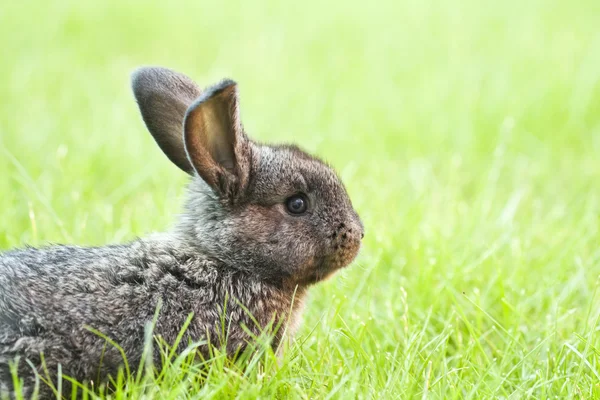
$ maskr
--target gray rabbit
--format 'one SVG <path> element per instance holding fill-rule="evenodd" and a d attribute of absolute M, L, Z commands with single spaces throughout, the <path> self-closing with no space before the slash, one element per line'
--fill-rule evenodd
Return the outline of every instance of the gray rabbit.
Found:
<path fill-rule="evenodd" d="M 142 360 L 146 325 L 152 321 L 160 305 L 153 332 L 169 343 L 174 343 L 187 318 L 194 313 L 181 345 L 204 340 L 222 347 L 222 316 L 228 325 L 226 352 L 232 357 L 244 350 L 264 328 L 281 325 L 274 333 L 273 348 L 297 328 L 307 289 L 350 263 L 358 253 L 363 235 L 363 226 L 342 184 L 334 171 L 323 162 L 294 146 L 273 146 L 256 143 L 247 137 L 240 122 L 236 84 L 228 79 L 203 91 L 188 77 L 168 69 L 148 67 L 138 69 L 132 76 L 132 87 L 143 119 L 158 145 L 172 162 L 191 176 L 184 211 L 171 231 L 122 244 L 95 248 L 56 246 L 9 251 L 0 255 L 0 396 L 12 396 L 12 378 L 8 366 L 15 361 L 27 395 L 32 392 L 36 372 L 45 377 L 42 364 L 46 365 L 52 379 L 56 378 L 59 365 L 63 374 L 83 382 L 117 373 L 124 361 L 117 348 L 106 346 L 104 335 L 121 346 L 131 366 Z M 39 394 L 42 398 L 54 396 L 51 388 L 42 383 Z M 200 354 L 208 356 L 208 345 L 199 347 Z M 63 392 L 69 394 L 68 384 L 63 382 Z M 157 351 L 153 360 L 160 365 L 160 357 Z"/>

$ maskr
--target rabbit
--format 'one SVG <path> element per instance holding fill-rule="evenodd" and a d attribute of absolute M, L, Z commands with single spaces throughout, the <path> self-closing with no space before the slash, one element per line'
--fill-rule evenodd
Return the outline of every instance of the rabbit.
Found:
<path fill-rule="evenodd" d="M 180 343 L 202 342 L 197 351 L 208 358 L 210 345 L 220 347 L 232 358 L 244 351 L 265 328 L 276 326 L 271 344 L 276 350 L 284 338 L 292 337 L 298 327 L 308 288 L 350 264 L 358 254 L 364 234 L 363 224 L 354 208 L 343 184 L 330 166 L 293 145 L 265 145 L 253 141 L 246 135 L 240 120 L 237 83 L 227 79 L 203 91 L 187 76 L 163 67 L 142 67 L 132 72 L 131 85 L 143 120 L 159 147 L 174 164 L 190 176 L 183 212 L 170 231 L 120 244 L 91 248 L 63 245 L 7 251 L 0 255 L 0 393 L 14 397 L 10 367 L 15 362 L 25 395 L 33 393 L 37 374 L 50 380 L 56 387 L 58 371 L 83 383 L 114 376 L 123 365 L 123 357 L 116 347 L 106 345 L 109 338 L 121 347 L 130 366 L 142 361 L 147 325 L 154 321 L 153 334 L 172 345 L 189 315 L 193 315 Z M 41 398 L 56 396 L 56 389 L 42 382 L 37 389 Z M 160 367 L 160 353 L 155 349 L 151 358 Z M 226 344 L 223 340 L 222 316 L 228 329 Z M 71 393 L 69 383 L 62 379 L 63 393 Z"/>

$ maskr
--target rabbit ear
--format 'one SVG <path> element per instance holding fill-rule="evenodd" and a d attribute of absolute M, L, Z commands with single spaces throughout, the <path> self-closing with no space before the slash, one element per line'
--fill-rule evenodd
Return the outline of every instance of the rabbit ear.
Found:
<path fill-rule="evenodd" d="M 187 157 L 183 141 L 183 121 L 187 109 L 201 93 L 200 88 L 187 76 L 165 68 L 155 67 L 142 67 L 133 72 L 131 78 L 132 88 L 144 121 L 148 129 L 161 149 L 174 164 L 189 174 L 193 174 L 194 170 Z"/>
<path fill-rule="evenodd" d="M 230 80 L 225 80 L 220 83 L 207 89 L 200 98 L 189 107 L 184 122 L 184 140 L 189 159 L 196 171 L 213 190 L 223 197 L 234 196 L 244 189 L 248 179 L 250 164 L 250 152 L 248 140 L 244 133 L 240 121 L 238 103 L 237 86 L 235 82 Z"/>

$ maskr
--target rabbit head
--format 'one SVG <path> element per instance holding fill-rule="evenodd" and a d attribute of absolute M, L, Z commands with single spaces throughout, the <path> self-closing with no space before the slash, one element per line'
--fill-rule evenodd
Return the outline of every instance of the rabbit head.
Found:
<path fill-rule="evenodd" d="M 172 162 L 191 176 L 188 200 L 176 232 L 207 256 L 214 258 L 235 269 L 242 270 L 281 285 L 304 286 L 320 281 L 351 262 L 358 253 L 363 235 L 363 226 L 340 179 L 328 165 L 294 146 L 273 146 L 256 143 L 247 137 L 240 121 L 236 82 L 226 80 L 203 91 L 188 77 L 165 68 L 140 68 L 132 75 L 132 87 L 144 121 L 159 146 Z"/>

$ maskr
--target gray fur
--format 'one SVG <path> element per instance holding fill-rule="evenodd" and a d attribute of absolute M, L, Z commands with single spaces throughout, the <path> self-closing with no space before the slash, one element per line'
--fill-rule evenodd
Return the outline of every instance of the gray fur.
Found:
<path fill-rule="evenodd" d="M 187 159 L 181 137 L 181 127 L 185 114 L 189 107 L 201 94 L 200 88 L 192 81 L 184 75 L 165 68 L 147 67 L 136 70 L 132 75 L 131 79 L 133 92 L 139 105 L 142 117 L 152 135 L 159 146 L 174 164 L 187 173 L 193 173 L 193 169 Z"/>
<path fill-rule="evenodd" d="M 203 96 L 189 78 L 163 68 L 143 68 L 133 75 L 133 88 L 143 117 L 156 141 L 173 162 L 191 175 L 184 212 L 171 232 L 136 240 L 128 244 L 91 248 L 64 246 L 10 251 L 0 255 L 0 393 L 11 393 L 9 363 L 18 359 L 19 376 L 24 379 L 26 392 L 31 393 L 36 372 L 42 373 L 40 352 L 54 380 L 59 364 L 64 374 L 82 381 L 102 379 L 117 372 L 123 361 L 118 351 L 110 346 L 105 350 L 105 340 L 88 330 L 89 326 L 109 337 L 124 349 L 130 365 L 137 366 L 142 357 L 145 326 L 153 319 L 158 303 L 162 304 L 154 332 L 168 343 L 173 343 L 190 312 L 194 316 L 182 342 L 207 340 L 221 347 L 223 314 L 229 327 L 226 349 L 231 358 L 253 341 L 244 326 L 257 335 L 271 323 L 283 325 L 274 335 L 273 347 L 277 347 L 284 332 L 291 335 L 298 324 L 303 301 L 308 287 L 349 264 L 359 251 L 363 227 L 338 177 L 326 164 L 293 146 L 265 146 L 249 140 L 239 122 L 235 84 L 229 81 L 208 89 Z M 305 193 L 309 202 L 308 212 L 300 217 L 286 212 L 285 200 L 296 193 Z M 207 118 L 228 122 L 214 131 L 215 122 L 183 124 L 188 115 L 199 112 Z M 201 138 L 222 135 L 226 131 L 227 138 L 218 137 L 218 146 Z M 41 398 L 50 397 L 51 390 L 42 383 Z M 216 103 L 212 99 L 223 93 L 222 88 L 233 88 Z M 209 356 L 206 344 L 198 349 L 203 356 Z M 159 353 L 154 353 L 154 361 L 160 365 Z"/>

